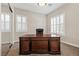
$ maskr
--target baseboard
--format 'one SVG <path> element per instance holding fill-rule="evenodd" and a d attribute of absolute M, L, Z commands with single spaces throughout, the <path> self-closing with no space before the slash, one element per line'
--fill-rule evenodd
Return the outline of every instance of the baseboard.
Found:
<path fill-rule="evenodd" d="M 13 41 L 15 42 L 19 42 L 18 39 L 17 41 Z"/>
<path fill-rule="evenodd" d="M 6 42 L 8 41 L 4 42 L 1 42 L 1 44 L 6 44 L 11 42 Z"/>
<path fill-rule="evenodd" d="M 8 41 L 4 42 L 1 42 L 1 44 L 6 44 L 11 42 L 7 42 Z M 18 41 L 13 41 L 16 42 L 20 42 Z M 11 43 L 11 44 L 12 44 L 13 43 Z"/>
<path fill-rule="evenodd" d="M 73 44 L 68 42 L 62 41 L 60 42 L 64 43 L 68 45 L 72 45 L 71 46 L 79 48 L 79 45 Z"/>

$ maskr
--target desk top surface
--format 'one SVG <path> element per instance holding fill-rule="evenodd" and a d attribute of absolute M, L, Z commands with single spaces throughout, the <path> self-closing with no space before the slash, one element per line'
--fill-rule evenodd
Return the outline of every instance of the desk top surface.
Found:
<path fill-rule="evenodd" d="M 61 37 L 58 35 L 56 35 L 52 34 L 54 35 L 48 34 L 39 35 L 33 34 L 26 34 L 20 37 Z"/>

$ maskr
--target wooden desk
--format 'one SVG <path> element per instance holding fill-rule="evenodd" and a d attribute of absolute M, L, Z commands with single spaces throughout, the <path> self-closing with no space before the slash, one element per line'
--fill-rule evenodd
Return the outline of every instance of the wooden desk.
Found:
<path fill-rule="evenodd" d="M 49 34 L 44 34 L 42 37 L 42 35 L 28 34 L 26 35 L 25 35 L 19 38 L 20 43 L 18 44 L 20 44 L 19 53 L 22 54 L 36 53 L 47 53 L 56 54 L 60 54 L 60 37 L 56 35 L 52 35 L 52 36 Z"/>

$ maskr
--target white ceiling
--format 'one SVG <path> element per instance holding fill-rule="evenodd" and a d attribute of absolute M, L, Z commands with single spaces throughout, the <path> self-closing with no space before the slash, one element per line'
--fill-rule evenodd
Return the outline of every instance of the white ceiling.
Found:
<path fill-rule="evenodd" d="M 52 6 L 51 4 L 48 6 L 43 6 L 41 7 L 36 4 L 37 3 L 16 3 L 13 5 L 17 8 L 18 8 L 22 9 L 27 10 L 38 13 L 45 14 L 45 15 L 51 12 L 64 5 L 64 3 L 52 3 Z"/>

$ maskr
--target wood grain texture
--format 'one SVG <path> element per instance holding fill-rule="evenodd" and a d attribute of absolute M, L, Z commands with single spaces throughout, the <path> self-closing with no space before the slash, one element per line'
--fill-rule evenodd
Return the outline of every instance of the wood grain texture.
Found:
<path fill-rule="evenodd" d="M 27 54 L 28 52 L 33 53 L 47 53 L 56 54 L 60 53 L 60 37 L 56 36 L 58 37 L 54 36 L 56 37 L 51 37 L 49 33 L 49 35 L 47 34 L 46 36 L 46 34 L 42 36 L 28 35 L 20 37 L 20 52 L 19 50 L 20 54 Z"/>

